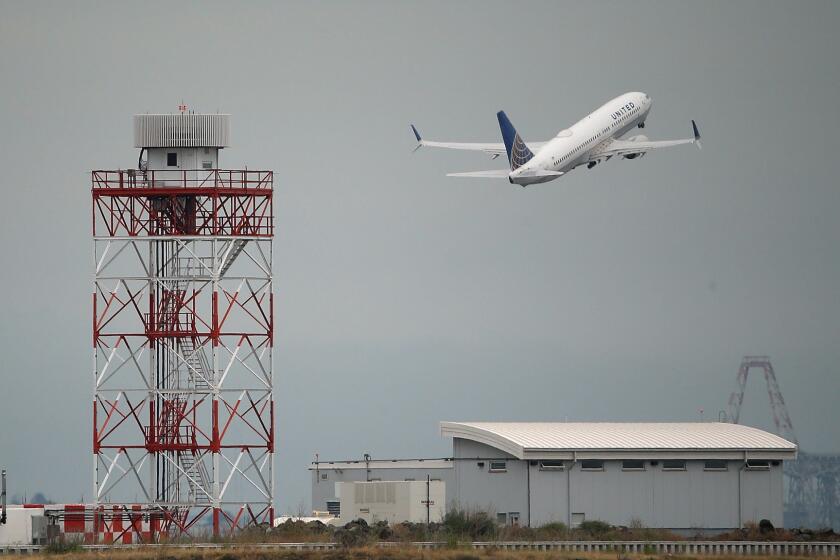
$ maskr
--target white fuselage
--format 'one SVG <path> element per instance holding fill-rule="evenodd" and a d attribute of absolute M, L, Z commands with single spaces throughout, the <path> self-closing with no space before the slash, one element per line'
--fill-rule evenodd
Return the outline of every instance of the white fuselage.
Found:
<path fill-rule="evenodd" d="M 525 185 L 550 181 L 556 177 L 533 177 L 542 170 L 547 170 L 565 173 L 579 165 L 599 161 L 598 153 L 606 148 L 612 141 L 644 122 L 651 108 L 652 99 L 643 92 L 629 92 L 611 100 L 567 129 L 563 130 L 539 150 L 530 161 L 510 173 L 510 183 Z"/>

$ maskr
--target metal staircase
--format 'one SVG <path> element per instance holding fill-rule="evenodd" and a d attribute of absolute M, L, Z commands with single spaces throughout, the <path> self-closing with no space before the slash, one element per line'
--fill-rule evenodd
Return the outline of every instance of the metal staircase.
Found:
<path fill-rule="evenodd" d="M 196 393 L 208 393 L 211 389 L 211 384 L 213 380 L 212 369 L 196 335 L 195 315 L 194 311 L 188 309 L 185 305 L 188 290 L 192 279 L 203 266 L 193 262 L 197 259 L 191 256 L 181 257 L 177 253 L 173 260 L 172 276 L 164 293 L 162 304 L 162 314 L 167 317 L 171 317 L 171 330 L 178 335 L 175 340 L 178 350 L 180 361 L 186 368 L 186 380 L 187 388 L 191 389 Z"/>
<path fill-rule="evenodd" d="M 221 267 L 219 275 L 220 277 L 224 277 L 226 273 L 236 259 L 244 249 L 248 242 L 248 239 L 236 239 L 232 241 L 233 245 L 227 258 Z"/>
<path fill-rule="evenodd" d="M 183 337 L 178 340 L 178 343 L 181 356 L 187 366 L 188 374 L 188 386 L 197 393 L 205 393 L 211 391 L 211 386 L 209 381 L 212 381 L 210 374 L 212 370 L 206 356 L 201 347 L 196 347 L 196 337 Z"/>
<path fill-rule="evenodd" d="M 185 452 L 180 455 L 180 465 L 186 475 L 185 477 L 188 484 L 190 501 L 202 505 L 210 504 L 211 501 L 206 490 L 209 486 L 209 477 L 205 466 L 202 461 L 196 459 L 192 452 Z"/>

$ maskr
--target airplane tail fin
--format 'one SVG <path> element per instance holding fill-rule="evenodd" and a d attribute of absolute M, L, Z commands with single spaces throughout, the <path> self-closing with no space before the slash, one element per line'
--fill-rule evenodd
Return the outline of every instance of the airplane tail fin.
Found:
<path fill-rule="evenodd" d="M 497 116 L 510 165 L 511 171 L 516 169 L 523 165 L 532 159 L 534 155 L 521 138 L 504 112 L 505 111 L 498 111 Z"/>

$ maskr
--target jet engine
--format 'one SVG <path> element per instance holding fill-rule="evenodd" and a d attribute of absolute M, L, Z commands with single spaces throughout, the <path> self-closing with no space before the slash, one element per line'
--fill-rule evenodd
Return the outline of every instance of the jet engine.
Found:
<path fill-rule="evenodd" d="M 648 137 L 640 134 L 641 135 L 636 135 L 631 137 L 626 140 L 629 142 L 641 142 L 648 141 Z M 643 157 L 647 152 L 640 152 L 638 153 L 633 153 L 627 154 L 622 157 L 625 159 L 634 159 Z"/>

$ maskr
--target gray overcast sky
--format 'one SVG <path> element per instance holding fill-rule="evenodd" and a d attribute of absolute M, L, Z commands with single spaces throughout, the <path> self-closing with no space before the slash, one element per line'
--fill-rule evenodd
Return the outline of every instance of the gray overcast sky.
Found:
<path fill-rule="evenodd" d="M 130 116 L 136 112 L 174 112 L 182 99 L 196 110 L 232 113 L 234 145 L 222 153 L 222 166 L 276 169 L 276 220 L 278 504 L 281 511 L 309 503 L 308 463 L 316 451 L 326 458 L 447 455 L 451 445 L 437 434 L 438 420 L 690 420 L 714 417 L 726 404 L 742 354 L 770 353 L 803 448 L 840 453 L 837 400 L 840 389 L 840 193 L 836 173 L 840 78 L 840 2 L 419 2 L 415 3 L 15 2 L 1 0 L 0 11 L 0 186 L 3 195 L 0 348 L 2 359 L 0 463 L 10 470 L 10 494 L 41 490 L 58 501 L 91 499 L 90 170 L 135 165 Z M 609 99 L 630 89 L 645 91 L 655 100 L 645 133 L 655 139 L 686 137 L 695 117 L 704 135 L 704 150 L 685 147 L 575 172 L 555 183 L 523 189 L 501 181 L 445 178 L 445 172 L 503 167 L 480 154 L 422 151 L 412 155 L 411 121 L 430 139 L 500 142 L 495 112 L 504 108 L 525 139 L 544 140 Z M 766 427 L 771 423 L 764 389 L 757 376 L 750 385 L 744 421 Z"/>

